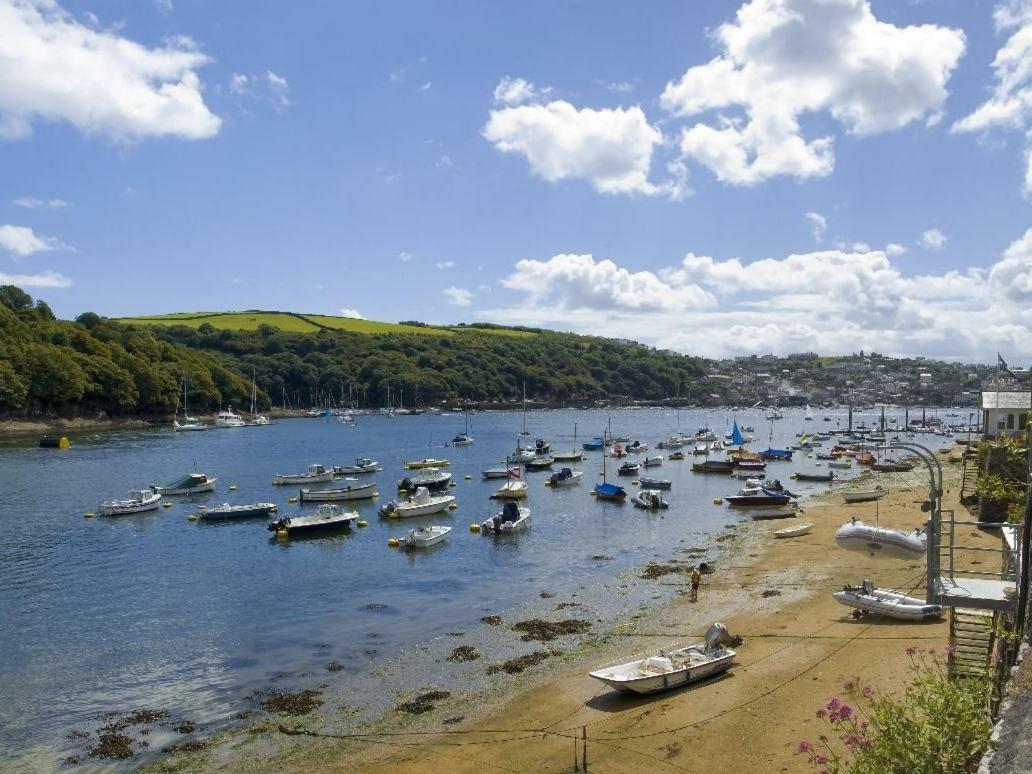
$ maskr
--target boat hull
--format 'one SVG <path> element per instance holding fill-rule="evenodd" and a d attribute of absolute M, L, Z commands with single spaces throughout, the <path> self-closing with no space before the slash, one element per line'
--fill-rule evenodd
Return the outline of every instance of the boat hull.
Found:
<path fill-rule="evenodd" d="M 98 509 L 99 515 L 109 517 L 129 515 L 151 511 L 159 507 L 161 498 L 161 494 L 156 494 L 152 497 L 138 502 L 132 501 L 120 501 L 101 504 Z"/>
<path fill-rule="evenodd" d="M 207 508 L 203 507 L 198 509 L 196 516 L 204 520 L 213 521 L 254 518 L 266 518 L 277 510 L 276 505 L 271 503 L 260 503 L 243 507 L 237 506 L 228 508 L 222 507 Z"/>
<path fill-rule="evenodd" d="M 159 494 L 165 496 L 187 495 L 211 492 L 215 490 L 215 484 L 217 479 L 213 478 L 202 484 L 191 487 L 177 489 L 158 486 L 152 489 Z"/>
<path fill-rule="evenodd" d="M 729 670 L 735 657 L 734 651 L 725 650 L 724 655 L 705 664 L 688 667 L 670 672 L 633 678 L 623 678 L 610 676 L 608 670 L 599 670 L 588 673 L 590 676 L 619 691 L 641 695 L 658 693 L 679 688 L 717 676 Z"/>
<path fill-rule="evenodd" d="M 325 502 L 370 499 L 378 494 L 375 483 L 361 486 L 342 488 L 319 490 L 299 489 L 299 502 Z"/>
<path fill-rule="evenodd" d="M 842 605 L 871 614 L 895 619 L 916 621 L 937 620 L 943 616 L 943 608 L 939 605 L 927 604 L 922 600 L 889 593 L 876 588 L 872 593 L 866 593 L 861 590 L 846 589 L 833 593 L 833 597 Z"/>
<path fill-rule="evenodd" d="M 889 557 L 909 559 L 922 558 L 926 552 L 926 543 L 915 533 L 907 533 L 857 522 L 844 525 L 836 532 L 835 539 L 836 544 L 845 549 Z"/>
<path fill-rule="evenodd" d="M 842 492 L 844 502 L 848 504 L 873 501 L 880 499 L 886 495 L 885 490 L 876 490 L 878 491 L 856 492 Z"/>
<path fill-rule="evenodd" d="M 332 481 L 334 474 L 333 470 L 329 470 L 323 473 L 312 475 L 305 474 L 291 475 L 279 475 L 274 478 L 272 483 L 275 485 L 300 485 L 318 483 L 324 483 Z"/>

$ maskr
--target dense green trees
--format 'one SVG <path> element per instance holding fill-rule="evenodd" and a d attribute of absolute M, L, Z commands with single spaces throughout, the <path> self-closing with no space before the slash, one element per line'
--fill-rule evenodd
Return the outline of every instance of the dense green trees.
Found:
<path fill-rule="evenodd" d="M 528 399 L 585 403 L 614 396 L 648 399 L 689 395 L 703 372 L 699 361 L 624 342 L 543 331 L 523 336 L 504 335 L 472 326 L 451 335 L 363 334 L 323 329 L 317 333 L 286 333 L 265 324 L 255 331 L 219 330 L 210 325 L 157 327 L 131 326 L 85 312 L 73 322 L 55 320 L 48 306 L 13 286 L 0 287 L 0 414 L 11 416 L 46 414 L 169 414 L 179 406 L 185 377 L 190 411 L 210 411 L 229 404 L 250 405 L 252 373 L 258 386 L 258 406 L 286 403 L 295 407 L 354 401 L 362 405 L 383 405 L 389 392 L 395 405 L 402 397 L 406 405 L 431 405 L 444 400 L 519 401 L 525 382 Z"/>

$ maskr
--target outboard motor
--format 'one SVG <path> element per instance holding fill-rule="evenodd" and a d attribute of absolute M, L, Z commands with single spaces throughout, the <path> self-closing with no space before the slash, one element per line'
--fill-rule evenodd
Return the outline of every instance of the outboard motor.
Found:
<path fill-rule="evenodd" d="M 492 522 L 493 530 L 496 532 L 500 531 L 503 521 L 502 516 L 496 515 L 492 518 Z"/>

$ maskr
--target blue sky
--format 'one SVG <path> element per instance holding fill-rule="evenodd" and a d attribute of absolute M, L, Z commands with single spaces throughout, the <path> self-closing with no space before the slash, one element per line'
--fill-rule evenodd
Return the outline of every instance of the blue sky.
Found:
<path fill-rule="evenodd" d="M 1032 249 L 1026 133 L 1032 126 L 1032 51 L 1021 33 L 1032 26 L 1032 4 L 1018 1 L 750 0 L 746 2 L 652 2 L 403 3 L 0 0 L 0 279 L 17 282 L 67 317 L 89 310 L 112 316 L 178 311 L 262 308 L 441 322 L 487 320 L 605 333 L 705 355 L 812 350 L 833 353 L 860 349 L 971 359 L 1032 356 Z"/>

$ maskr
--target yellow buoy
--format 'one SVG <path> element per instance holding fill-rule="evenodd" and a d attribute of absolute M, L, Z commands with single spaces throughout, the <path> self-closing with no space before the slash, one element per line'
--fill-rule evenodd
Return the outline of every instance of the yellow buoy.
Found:
<path fill-rule="evenodd" d="M 469 475 L 465 475 L 464 478 L 464 480 L 471 480 L 472 477 Z"/>
<path fill-rule="evenodd" d="M 469 532 L 474 533 L 480 532 L 481 525 L 476 523 L 471 523 L 469 526 Z"/>
<path fill-rule="evenodd" d="M 288 503 L 296 503 L 297 501 L 297 497 L 289 497 L 288 499 Z"/>
<path fill-rule="evenodd" d="M 374 498 L 376 498 L 380 496 L 380 493 L 378 492 L 374 492 L 371 496 Z"/>
<path fill-rule="evenodd" d="M 357 522 L 357 526 L 361 528 L 365 527 L 367 526 L 368 522 L 364 520 L 358 520 Z"/>
<path fill-rule="evenodd" d="M 90 519 L 95 517 L 95 513 L 93 512 L 87 512 L 85 513 L 84 514 L 84 518 Z"/>
<path fill-rule="evenodd" d="M 172 503 L 168 501 L 166 501 L 162 503 L 162 507 L 167 508 L 171 507 Z"/>
<path fill-rule="evenodd" d="M 392 548 L 400 546 L 399 539 L 392 537 L 387 540 L 387 545 Z"/>
<path fill-rule="evenodd" d="M 62 449 L 66 449 L 70 448 L 70 440 L 66 437 L 62 436 L 58 442 L 58 448 Z"/>
<path fill-rule="evenodd" d="M 714 498 L 713 500 L 713 504 L 715 505 L 719 505 L 723 502 L 721 498 Z"/>
<path fill-rule="evenodd" d="M 276 534 L 277 538 L 283 539 L 288 538 L 289 534 L 287 530 L 278 530 Z"/>
<path fill-rule="evenodd" d="M 449 504 L 449 510 L 455 510 L 459 507 L 458 506 L 457 504 L 453 502 L 454 503 Z"/>
<path fill-rule="evenodd" d="M 234 484 L 232 484 L 228 487 L 230 491 L 235 491 L 237 488 L 238 487 Z"/>
<path fill-rule="evenodd" d="M 196 513 L 192 513 L 187 516 L 187 520 L 190 521 L 195 521 L 198 519 L 198 515 Z"/>

